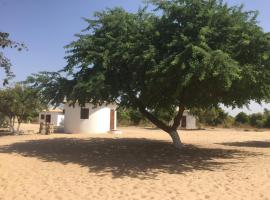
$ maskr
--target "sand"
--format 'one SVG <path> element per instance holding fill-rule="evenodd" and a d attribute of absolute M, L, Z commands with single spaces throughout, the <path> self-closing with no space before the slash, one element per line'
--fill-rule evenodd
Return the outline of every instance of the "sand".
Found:
<path fill-rule="evenodd" d="M 63 134 L 43 135 L 34 134 L 15 136 L 0 136 L 0 200 L 21 199 L 63 199 L 67 200 L 82 199 L 101 200 L 114 199 L 175 199 L 179 200 L 183 199 L 194 200 L 201 199 L 234 200 L 243 199 L 257 200 L 261 199 L 265 200 L 270 198 L 270 131 L 257 132 L 253 131 L 246 132 L 241 130 L 223 129 L 214 129 L 195 131 L 181 131 L 181 137 L 186 146 L 180 151 L 173 148 L 166 133 L 159 130 L 131 127 L 127 128 L 119 128 L 123 131 L 123 135 L 84 135 L 80 134 L 72 135 Z M 29 127 L 29 125 L 23 125 L 23 129 Z M 34 125 L 29 129 L 35 129 Z"/>

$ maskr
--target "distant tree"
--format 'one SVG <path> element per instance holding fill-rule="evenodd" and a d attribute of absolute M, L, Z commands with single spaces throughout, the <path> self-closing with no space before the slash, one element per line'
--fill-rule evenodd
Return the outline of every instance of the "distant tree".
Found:
<path fill-rule="evenodd" d="M 264 127 L 266 128 L 270 128 L 270 115 L 267 115 L 265 121 Z"/>
<path fill-rule="evenodd" d="M 129 125 L 138 125 L 143 121 L 145 120 L 143 116 L 138 110 L 134 110 L 129 108 L 119 107 L 117 111 L 118 120 L 120 124 Z"/>
<path fill-rule="evenodd" d="M 237 114 L 235 118 L 235 121 L 242 124 L 247 124 L 249 121 L 249 117 L 246 113 L 242 112 L 241 112 Z"/>
<path fill-rule="evenodd" d="M 142 120 L 143 122 L 144 117 L 143 116 L 138 110 L 130 109 L 129 113 L 130 121 L 133 122 L 134 125 L 139 125 Z"/>
<path fill-rule="evenodd" d="M 191 113 L 197 117 L 199 121 L 199 123 L 211 126 L 215 126 L 225 124 L 226 121 L 229 120 L 229 117 L 227 113 L 219 107 L 211 107 L 213 108 L 203 109 L 191 109 Z"/>
<path fill-rule="evenodd" d="M 264 109 L 264 114 L 263 112 L 264 118 L 264 127 L 266 128 L 270 128 L 270 111 L 268 109 Z"/>
<path fill-rule="evenodd" d="M 19 51 L 20 51 L 24 48 L 26 48 L 27 47 L 23 44 L 18 43 L 13 41 L 9 39 L 9 34 L 4 32 L 0 32 L 0 49 L 9 48 L 15 48 Z M 6 76 L 3 81 L 3 83 L 4 85 L 8 83 L 8 80 L 14 77 L 14 73 L 11 70 L 11 63 L 9 59 L 5 57 L 3 52 L 0 51 L 0 68 L 3 68 L 4 71 Z"/>
<path fill-rule="evenodd" d="M 9 118 L 9 122 L 10 130 L 15 133 L 15 132 L 19 132 L 20 126 L 22 122 L 34 117 L 38 115 L 38 114 L 42 109 L 46 107 L 46 106 L 39 98 L 37 91 L 31 88 L 22 85 L 17 84 L 15 87 L 3 89 L 4 90 L 0 90 L 0 111 L 1 113 Z M 18 123 L 17 130 L 16 128 L 16 131 L 14 126 L 16 119 Z"/>
<path fill-rule="evenodd" d="M 5 127 L 6 123 L 7 123 L 6 118 L 6 116 L 2 113 L 0 111 L 0 128 L 3 127 Z"/>
<path fill-rule="evenodd" d="M 140 111 L 144 117 L 169 134 L 177 148 L 181 147 L 180 137 L 177 132 L 184 110 L 194 108 L 205 109 L 218 106 L 221 102 L 226 106 L 243 106 L 254 100 L 258 102 L 270 100 L 270 34 L 264 32 L 257 22 L 257 12 L 249 11 L 244 11 L 242 6 L 231 7 L 219 0 L 157 0 L 151 2 L 158 8 L 150 13 L 146 9 L 142 9 L 135 13 L 129 13 L 120 8 L 110 9 L 96 13 L 94 19 L 85 19 L 88 24 L 85 32 L 77 35 L 78 39 L 67 46 L 67 60 L 68 64 L 61 73 L 42 73 L 31 78 L 36 81 L 36 85 L 52 103 L 59 104 L 64 98 L 72 102 L 100 104 L 114 102 Z M 176 115 L 170 115 L 172 123 L 167 123 L 159 117 L 158 112 L 177 110 Z"/>
<path fill-rule="evenodd" d="M 134 125 L 138 125 L 141 123 L 145 124 L 149 123 L 147 120 L 138 109 L 128 108 L 119 107 L 118 110 L 118 118 L 120 123 L 122 122 L 125 124 Z M 176 111 L 177 110 L 173 110 L 170 112 L 166 110 L 166 111 L 159 110 L 158 113 L 156 110 L 154 114 L 159 117 L 159 118 L 165 122 L 170 123 L 171 117 L 171 115 L 175 113 Z"/>
<path fill-rule="evenodd" d="M 254 113 L 256 114 L 251 114 L 249 117 L 249 121 L 251 126 L 254 126 L 259 128 L 263 128 L 265 124 L 266 120 L 263 114 L 261 113 Z"/>
<path fill-rule="evenodd" d="M 0 92 L 0 111 L 3 115 L 4 116 L 8 117 L 9 121 L 9 127 L 11 132 L 15 132 L 14 126 L 15 122 L 15 112 L 14 105 L 15 101 L 14 94 L 10 88 L 6 88 L 8 89 L 1 89 Z"/>

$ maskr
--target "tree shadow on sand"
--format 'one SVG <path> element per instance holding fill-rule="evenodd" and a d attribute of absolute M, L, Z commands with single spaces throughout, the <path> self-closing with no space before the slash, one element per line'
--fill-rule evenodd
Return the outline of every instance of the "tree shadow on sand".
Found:
<path fill-rule="evenodd" d="M 248 147 L 263 148 L 270 148 L 270 141 L 245 141 L 243 142 L 237 142 L 223 143 L 219 143 L 219 144 L 227 146 L 242 147 Z"/>
<path fill-rule="evenodd" d="M 9 131 L 4 131 L 0 130 L 0 137 L 9 136 L 14 136 L 15 134 Z"/>
<path fill-rule="evenodd" d="M 56 161 L 65 164 L 71 163 L 78 164 L 83 167 L 88 167 L 90 171 L 102 177 L 110 172 L 114 178 L 129 177 L 142 178 L 140 179 L 154 178 L 160 173 L 178 174 L 198 170 L 216 170 L 224 165 L 232 162 L 232 160 L 223 160 L 226 159 L 237 159 L 238 162 L 246 156 L 256 156 L 257 154 L 244 151 L 225 149 L 202 148 L 191 145 L 185 145 L 183 149 L 179 150 L 175 149 L 170 142 L 145 139 L 133 138 L 118 139 L 106 138 L 76 139 L 72 138 L 59 138 L 55 139 L 32 140 L 0 147 L 0 153 L 17 153 L 24 156 L 31 157 L 36 157 L 46 162 Z"/>

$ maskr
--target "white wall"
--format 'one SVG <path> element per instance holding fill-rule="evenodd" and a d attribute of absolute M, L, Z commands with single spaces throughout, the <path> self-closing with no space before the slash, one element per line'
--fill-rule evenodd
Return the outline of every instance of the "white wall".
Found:
<path fill-rule="evenodd" d="M 188 111 L 184 111 L 183 116 L 187 117 L 186 118 L 186 128 L 184 129 L 197 129 L 196 122 L 196 117 L 190 114 L 189 113 Z M 182 121 L 180 121 L 179 129 L 183 128 L 181 125 Z M 172 119 L 170 126 L 171 124 L 172 126 L 173 121 Z"/>
<path fill-rule="evenodd" d="M 64 125 L 64 115 L 58 115 L 57 118 L 57 126 Z"/>
<path fill-rule="evenodd" d="M 55 125 L 56 126 L 60 126 L 61 121 L 64 120 L 64 115 L 56 112 L 51 112 L 47 111 L 49 112 L 43 112 L 39 113 L 39 123 L 43 122 L 44 124 L 46 117 L 46 115 L 51 115 L 51 123 Z M 41 115 L 43 114 L 44 115 L 44 119 L 41 119 Z"/>
<path fill-rule="evenodd" d="M 81 107 L 77 104 L 76 103 L 74 107 L 67 104 L 65 104 L 65 112 L 64 129 L 66 133 L 105 133 L 109 131 L 110 131 L 110 110 L 117 108 L 114 106 L 108 106 L 104 105 L 93 109 L 93 105 L 89 104 L 85 104 L 84 108 L 89 108 L 89 119 L 80 119 L 80 115 Z M 116 117 L 115 120 L 116 122 Z"/>
<path fill-rule="evenodd" d="M 186 119 L 187 123 L 186 126 L 187 124 L 186 129 L 196 129 L 197 128 L 196 125 L 196 118 L 194 116 L 190 115 L 186 115 Z"/>

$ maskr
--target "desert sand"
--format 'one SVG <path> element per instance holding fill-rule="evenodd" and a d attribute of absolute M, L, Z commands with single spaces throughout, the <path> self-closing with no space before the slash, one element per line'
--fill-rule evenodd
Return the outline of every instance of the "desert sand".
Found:
<path fill-rule="evenodd" d="M 61 134 L 43 135 L 31 134 L 16 136 L 0 136 L 0 200 L 23 199 L 42 199 L 46 200 L 55 199 L 73 200 L 78 199 L 104 200 L 111 199 L 160 199 L 164 200 L 175 199 L 179 200 L 183 199 L 194 200 L 200 199 L 235 200 L 260 200 L 270 199 L 270 131 L 257 132 L 228 129 L 212 129 L 196 131 L 180 131 L 182 140 L 185 145 L 182 150 L 177 150 L 171 145 L 171 141 L 167 134 L 159 130 L 148 128 L 141 128 L 130 127 L 126 128 L 119 128 L 123 131 L 123 135 L 101 134 L 103 135 Z M 36 129 L 35 125 L 23 125 L 24 129 Z"/>

